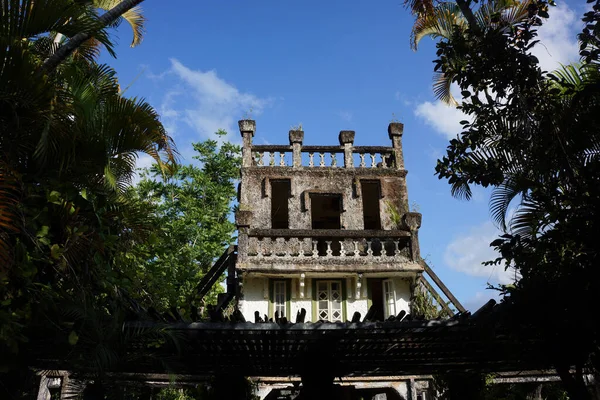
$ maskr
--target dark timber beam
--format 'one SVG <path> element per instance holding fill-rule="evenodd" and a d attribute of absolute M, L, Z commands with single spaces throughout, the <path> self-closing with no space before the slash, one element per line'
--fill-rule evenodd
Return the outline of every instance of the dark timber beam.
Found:
<path fill-rule="evenodd" d="M 466 313 L 466 310 L 440 279 L 433 271 L 423 259 L 419 262 L 421 266 L 422 265 L 425 271 L 442 291 L 452 303 L 457 310 L 462 313 Z"/>

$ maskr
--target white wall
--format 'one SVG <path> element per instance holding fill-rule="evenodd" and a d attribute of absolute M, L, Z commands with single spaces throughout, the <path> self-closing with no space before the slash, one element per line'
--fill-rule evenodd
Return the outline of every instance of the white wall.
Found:
<path fill-rule="evenodd" d="M 259 310 L 261 318 L 268 313 L 269 299 L 264 297 L 265 284 L 269 281 L 267 277 L 249 277 L 244 280 L 243 289 L 243 300 L 239 301 L 240 309 L 247 321 L 254 321 L 254 312 Z M 311 279 L 306 278 L 305 287 L 305 293 L 304 298 L 300 298 L 299 294 L 296 289 L 297 278 L 291 280 L 293 288 L 291 302 L 291 315 L 287 318 L 291 322 L 295 322 L 297 313 L 304 307 L 306 310 L 306 315 L 305 322 L 312 322 L 312 284 Z M 366 284 L 363 284 L 362 295 L 360 299 L 356 299 L 353 285 L 347 289 L 350 294 L 350 298 L 346 298 L 346 313 L 345 320 L 351 320 L 354 313 L 358 311 L 361 315 L 361 321 L 363 320 L 368 311 L 368 301 L 366 297 Z M 403 310 L 410 313 L 410 303 L 411 293 L 409 280 L 400 278 L 393 278 L 396 297 L 396 314 Z"/>
<path fill-rule="evenodd" d="M 259 311 L 261 318 L 268 313 L 268 298 L 264 299 L 264 286 L 265 278 L 246 278 L 243 282 L 243 299 L 239 303 L 239 307 L 246 320 L 247 321 L 254 322 L 254 315 L 255 311 Z"/>
<path fill-rule="evenodd" d="M 361 315 L 361 322 L 366 315 L 368 311 L 368 302 L 366 298 L 361 298 L 357 300 L 355 298 L 347 299 L 347 314 L 346 316 L 347 320 L 351 320 L 354 313 L 358 311 Z"/>

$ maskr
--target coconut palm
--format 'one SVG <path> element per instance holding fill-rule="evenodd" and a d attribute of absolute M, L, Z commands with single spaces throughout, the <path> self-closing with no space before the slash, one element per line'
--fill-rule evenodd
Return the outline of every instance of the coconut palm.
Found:
<path fill-rule="evenodd" d="M 425 37 L 436 39 L 450 40 L 456 33 L 465 34 L 468 29 L 472 29 L 460 6 L 455 2 L 442 2 L 435 4 L 416 6 L 423 11 L 418 12 L 412 11 L 417 16 L 411 32 L 411 47 L 416 50 L 420 41 Z M 524 20 L 528 15 L 528 7 L 531 1 L 505 0 L 493 0 L 482 4 L 473 15 L 477 25 L 481 31 L 494 30 L 507 30 Z M 454 106 L 459 105 L 451 93 L 451 85 L 455 75 L 436 72 L 434 76 L 433 90 L 436 97 L 446 103 Z M 454 60 L 455 63 L 461 60 Z"/>

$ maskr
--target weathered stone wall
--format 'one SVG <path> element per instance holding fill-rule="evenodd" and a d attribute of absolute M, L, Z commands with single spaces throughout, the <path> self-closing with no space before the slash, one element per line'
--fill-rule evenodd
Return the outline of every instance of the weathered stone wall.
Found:
<path fill-rule="evenodd" d="M 242 169 L 242 178 L 240 198 L 240 209 L 252 211 L 252 218 L 249 229 L 271 229 L 271 197 L 269 181 L 275 179 L 290 179 L 291 185 L 291 195 L 288 201 L 289 217 L 289 229 L 311 229 L 311 206 L 308 194 L 312 192 L 332 193 L 341 195 L 343 208 L 341 215 L 341 221 L 342 229 L 353 230 L 359 230 L 364 229 L 362 202 L 362 197 L 356 194 L 355 183 L 359 179 L 380 180 L 382 196 L 379 200 L 381 215 L 382 229 L 386 230 L 395 229 L 389 210 L 390 206 L 398 210 L 402 216 L 408 209 L 408 202 L 406 191 L 405 171 L 391 170 L 379 170 L 360 173 L 353 169 L 329 168 L 306 168 L 296 169 L 288 167 L 250 167 Z"/>

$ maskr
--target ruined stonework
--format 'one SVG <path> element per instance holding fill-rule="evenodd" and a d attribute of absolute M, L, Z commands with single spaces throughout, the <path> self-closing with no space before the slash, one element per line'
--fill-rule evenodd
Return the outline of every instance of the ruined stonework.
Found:
<path fill-rule="evenodd" d="M 373 321 L 391 319 L 404 312 L 410 314 L 410 301 L 415 283 L 423 270 L 419 256 L 418 233 L 422 215 L 409 212 L 402 144 L 403 124 L 389 123 L 388 132 L 392 146 L 354 146 L 355 131 L 340 131 L 339 145 L 325 146 L 303 145 L 304 131 L 289 130 L 289 145 L 254 145 L 252 141 L 256 127 L 255 120 L 238 121 L 243 141 L 239 210 L 235 217 L 239 233 L 236 269 L 242 283 L 238 306 L 247 321 L 271 320 L 295 322 L 299 316 L 305 322 L 344 322 L 359 318 Z"/>
<path fill-rule="evenodd" d="M 261 318 L 285 318 L 291 321 L 303 307 L 306 311 L 306 322 L 326 321 L 333 322 L 350 320 L 356 311 L 365 316 L 370 306 L 376 308 L 375 319 L 384 319 L 396 315 L 402 310 L 409 311 L 412 285 L 423 268 L 419 263 L 418 231 L 421 220 L 420 214 L 409 212 L 402 144 L 403 124 L 393 122 L 387 127 L 392 146 L 354 146 L 355 131 L 340 131 L 338 146 L 311 146 L 303 144 L 304 131 L 293 130 L 289 132 L 289 145 L 252 145 L 256 125 L 252 120 L 239 121 L 243 145 L 239 208 L 236 219 L 239 231 L 237 270 L 242 279 L 241 298 L 238 305 L 247 320 L 254 320 L 256 310 Z"/>

